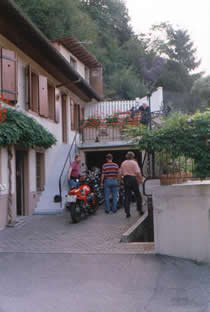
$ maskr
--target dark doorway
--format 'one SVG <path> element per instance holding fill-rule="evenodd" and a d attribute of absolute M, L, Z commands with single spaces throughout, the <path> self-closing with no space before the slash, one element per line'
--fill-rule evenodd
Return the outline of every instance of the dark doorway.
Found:
<path fill-rule="evenodd" d="M 25 164 L 26 152 L 22 151 L 16 151 L 16 200 L 17 214 L 18 216 L 22 216 L 25 215 Z"/>
<path fill-rule="evenodd" d="M 86 152 L 86 162 L 88 169 L 90 169 L 95 166 L 101 169 L 105 161 L 105 158 L 106 154 L 111 153 L 113 156 L 113 161 L 117 163 L 120 166 L 123 161 L 125 160 L 125 156 L 128 151 L 129 150 L 113 150 L 111 151 L 109 150 L 105 151 L 102 151 Z M 142 161 L 141 152 L 137 151 L 134 151 L 137 160 L 140 166 Z"/>

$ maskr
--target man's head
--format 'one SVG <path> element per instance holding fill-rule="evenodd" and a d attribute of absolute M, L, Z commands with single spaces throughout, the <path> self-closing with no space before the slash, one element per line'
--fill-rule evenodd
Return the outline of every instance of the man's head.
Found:
<path fill-rule="evenodd" d="M 130 152 L 127 152 L 126 157 L 126 159 L 130 160 L 135 159 L 135 155 L 132 151 L 128 151 Z"/>
<path fill-rule="evenodd" d="M 105 157 L 108 162 L 111 162 L 113 159 L 112 153 L 111 155 L 110 153 L 105 156 L 107 157 Z"/>
<path fill-rule="evenodd" d="M 78 163 L 80 163 L 81 157 L 80 159 L 80 155 L 77 154 L 75 157 L 75 161 Z"/>
<path fill-rule="evenodd" d="M 142 105 L 144 108 L 144 110 L 147 106 L 147 103 L 145 101 Z"/>

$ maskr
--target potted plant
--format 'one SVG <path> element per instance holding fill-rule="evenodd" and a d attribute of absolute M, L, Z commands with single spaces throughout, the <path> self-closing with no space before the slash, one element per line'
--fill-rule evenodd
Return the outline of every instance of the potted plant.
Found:
<path fill-rule="evenodd" d="M 105 118 L 105 122 L 108 128 L 109 127 L 114 127 L 118 125 L 119 123 L 119 114 L 115 113 L 112 115 L 110 115 Z"/>
<path fill-rule="evenodd" d="M 88 117 L 88 119 L 84 121 L 84 128 L 94 128 L 96 129 L 100 127 L 102 123 L 102 118 L 101 120 L 100 116 L 93 115 L 93 116 Z"/>
<path fill-rule="evenodd" d="M 88 119 L 84 121 L 84 123 L 83 127 L 86 128 L 91 128 L 96 129 L 96 137 L 95 142 L 99 142 L 99 138 L 98 129 L 103 125 L 103 121 L 101 117 L 97 115 L 93 115 L 89 117 L 88 118 Z"/>

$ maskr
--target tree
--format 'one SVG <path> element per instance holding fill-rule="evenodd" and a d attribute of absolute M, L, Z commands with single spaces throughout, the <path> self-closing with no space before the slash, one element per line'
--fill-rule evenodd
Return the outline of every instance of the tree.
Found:
<path fill-rule="evenodd" d="M 200 60 L 196 60 L 196 49 L 193 47 L 194 45 L 187 30 L 178 28 L 176 30 L 169 22 L 165 22 L 157 25 L 153 25 L 151 32 L 146 36 L 141 34 L 141 39 L 144 41 L 145 47 L 149 50 L 164 56 L 173 61 L 177 62 L 185 67 L 188 72 L 189 72 L 197 68 L 200 64 Z"/>
<path fill-rule="evenodd" d="M 114 99 L 126 99 L 128 100 L 133 99 L 137 97 L 143 97 L 146 95 L 147 91 L 142 80 L 140 80 L 138 76 L 132 69 L 133 68 L 127 68 L 123 67 L 121 70 L 114 72 L 112 76 L 111 77 L 111 82 L 112 87 L 111 90 L 107 90 L 108 96 Z"/>
<path fill-rule="evenodd" d="M 191 93 L 195 95 L 199 95 L 203 100 L 206 100 L 208 105 L 210 105 L 210 76 L 205 76 L 207 77 L 203 77 L 195 81 L 192 88 Z"/>
<path fill-rule="evenodd" d="M 81 40 L 89 40 L 96 41 L 98 36 L 97 32 L 97 28 L 95 24 L 88 15 L 80 9 L 80 2 L 76 0 L 14 0 L 17 4 L 23 11 L 35 24 L 49 39 L 55 39 L 66 36 L 71 35 L 75 36 Z"/>
<path fill-rule="evenodd" d="M 120 44 L 122 44 L 131 38 L 133 32 L 131 27 L 129 24 L 130 19 L 128 13 L 128 11 L 124 3 L 124 1 L 120 0 L 87 0 L 89 1 L 82 0 L 82 5 L 83 9 L 89 13 L 99 27 L 102 38 L 105 33 L 112 33 L 115 38 L 119 40 Z"/>

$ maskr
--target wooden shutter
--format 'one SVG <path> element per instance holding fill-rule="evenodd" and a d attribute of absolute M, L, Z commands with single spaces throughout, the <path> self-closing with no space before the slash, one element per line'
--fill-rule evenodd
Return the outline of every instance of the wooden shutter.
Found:
<path fill-rule="evenodd" d="M 48 101 L 49 113 L 49 117 L 51 120 L 55 121 L 55 87 L 52 85 L 48 83 Z"/>
<path fill-rule="evenodd" d="M 80 126 L 79 124 L 80 129 L 79 129 L 81 133 L 82 129 L 84 122 L 84 116 L 85 118 L 84 113 L 84 107 L 80 106 Z"/>
<path fill-rule="evenodd" d="M 78 103 L 77 108 L 77 113 L 78 111 L 77 116 L 77 126 L 76 130 L 78 131 L 80 127 L 80 121 L 81 115 L 80 110 L 80 106 Z"/>
<path fill-rule="evenodd" d="M 40 192 L 44 190 L 45 178 L 45 154 L 43 153 L 36 152 L 36 186 L 37 192 Z"/>
<path fill-rule="evenodd" d="M 17 81 L 17 56 L 15 51 L 9 50 L 1 47 L 0 52 L 0 56 L 1 60 L 0 64 L 1 76 L 1 87 L 0 85 L 1 92 L 1 96 L 6 99 L 10 100 L 10 102 L 17 102 L 17 88 L 18 90 Z"/>
<path fill-rule="evenodd" d="M 48 91 L 47 78 L 44 76 L 40 75 L 39 78 L 39 111 L 40 115 L 45 117 L 47 118 L 49 113 L 48 104 Z"/>
<path fill-rule="evenodd" d="M 75 125 L 74 130 L 78 130 L 79 126 L 80 111 L 80 106 L 78 104 L 74 104 L 74 127 Z"/>
<path fill-rule="evenodd" d="M 26 92 L 25 97 L 26 95 L 26 109 L 32 109 L 32 96 L 31 94 L 32 90 L 31 73 L 31 67 L 32 66 L 28 65 L 25 70 L 26 80 L 25 78 L 26 83 L 25 88 Z"/>
<path fill-rule="evenodd" d="M 71 117 L 71 130 L 75 130 L 74 115 L 74 103 L 71 99 L 70 105 Z"/>

